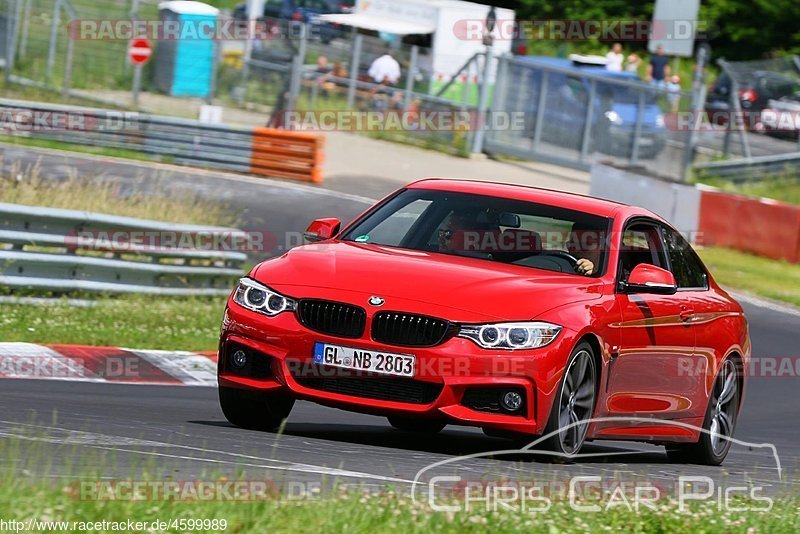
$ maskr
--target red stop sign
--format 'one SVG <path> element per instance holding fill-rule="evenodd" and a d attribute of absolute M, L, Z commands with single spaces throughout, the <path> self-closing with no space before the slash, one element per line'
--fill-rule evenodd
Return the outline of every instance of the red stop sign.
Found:
<path fill-rule="evenodd" d="M 129 43 L 128 50 L 128 56 L 131 62 L 136 65 L 143 65 L 149 60 L 153 52 L 152 47 L 148 40 L 144 38 L 136 38 Z"/>

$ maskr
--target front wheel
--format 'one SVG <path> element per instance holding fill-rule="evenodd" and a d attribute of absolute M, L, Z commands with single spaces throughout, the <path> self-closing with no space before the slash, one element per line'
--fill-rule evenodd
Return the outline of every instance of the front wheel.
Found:
<path fill-rule="evenodd" d="M 389 416 L 387 418 L 391 426 L 398 430 L 410 432 L 426 433 L 433 434 L 440 432 L 446 425 L 446 423 L 435 419 L 418 419 L 409 417 L 397 416 Z"/>
<path fill-rule="evenodd" d="M 672 462 L 681 463 L 687 463 L 716 466 L 721 464 L 729 451 L 738 415 L 740 395 L 738 368 L 734 360 L 728 358 L 723 364 L 714 384 L 707 408 L 703 426 L 703 430 L 697 443 L 684 444 L 671 444 L 666 447 L 668 457 Z"/>
<path fill-rule="evenodd" d="M 234 425 L 245 429 L 270 431 L 278 428 L 289 415 L 294 404 L 294 399 L 283 394 L 268 393 L 225 387 L 219 387 L 219 399 L 221 408 L 227 420 Z"/>
<path fill-rule="evenodd" d="M 577 455 L 584 443 L 595 405 L 598 377 L 593 350 L 587 342 L 581 342 L 573 350 L 559 388 L 545 431 L 545 435 L 553 434 L 542 443 L 545 448 L 556 453 L 554 460 L 563 460 Z"/>

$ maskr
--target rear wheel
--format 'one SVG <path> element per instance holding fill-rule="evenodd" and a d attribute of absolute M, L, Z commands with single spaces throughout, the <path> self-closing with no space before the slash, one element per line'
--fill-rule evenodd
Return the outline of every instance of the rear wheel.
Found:
<path fill-rule="evenodd" d="M 727 359 L 723 364 L 714 385 L 707 408 L 703 426 L 703 430 L 697 443 L 683 444 L 671 444 L 666 447 L 667 454 L 670 460 L 677 463 L 691 463 L 705 465 L 721 465 L 729 450 L 738 415 L 740 393 L 738 369 L 734 359 Z"/>
<path fill-rule="evenodd" d="M 294 399 L 283 394 L 267 393 L 224 387 L 219 387 L 219 398 L 222 411 L 228 421 L 238 427 L 255 430 L 275 430 L 288 416 L 294 404 Z"/>
<path fill-rule="evenodd" d="M 398 416 L 389 416 L 387 418 L 391 426 L 398 430 L 410 432 L 427 433 L 433 434 L 441 431 L 447 425 L 443 421 L 427 419 L 419 419 L 410 417 Z"/>
<path fill-rule="evenodd" d="M 542 443 L 542 447 L 557 453 L 556 461 L 576 455 L 580 450 L 585 440 L 589 425 L 589 420 L 593 415 L 596 397 L 598 374 L 592 347 L 587 343 L 583 341 L 574 348 L 561 383 L 544 434 L 555 433 Z"/>

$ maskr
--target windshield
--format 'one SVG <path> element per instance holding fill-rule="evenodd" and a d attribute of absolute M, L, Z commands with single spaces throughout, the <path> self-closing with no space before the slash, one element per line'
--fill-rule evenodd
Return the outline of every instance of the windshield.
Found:
<path fill-rule="evenodd" d="M 343 236 L 343 240 L 468 257 L 553 271 L 577 274 L 576 261 L 587 258 L 595 267 L 592 276 L 600 276 L 605 269 L 606 243 L 610 219 L 553 206 L 502 198 L 452 192 L 409 189 L 401 192 L 357 224 Z"/>

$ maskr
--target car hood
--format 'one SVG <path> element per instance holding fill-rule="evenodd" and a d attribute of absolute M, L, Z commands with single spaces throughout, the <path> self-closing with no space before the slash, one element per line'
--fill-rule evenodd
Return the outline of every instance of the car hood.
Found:
<path fill-rule="evenodd" d="M 530 320 L 548 310 L 567 304 L 600 298 L 603 285 L 599 280 L 526 267 L 495 263 L 485 260 L 351 242 L 329 242 L 298 247 L 280 257 L 260 264 L 251 272 L 251 276 L 263 284 L 294 298 L 320 298 L 349 302 L 374 310 L 389 310 L 422 313 L 460 322 L 473 322 L 503 320 Z M 384 298 L 386 303 L 379 309 L 366 303 L 372 295 Z"/>

